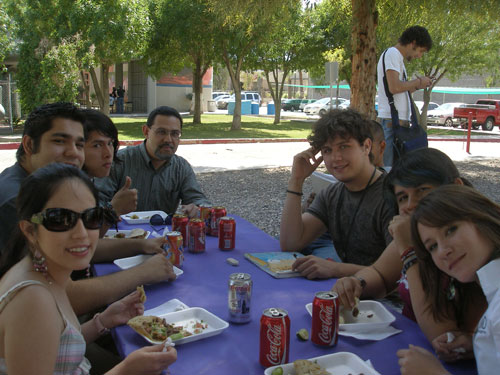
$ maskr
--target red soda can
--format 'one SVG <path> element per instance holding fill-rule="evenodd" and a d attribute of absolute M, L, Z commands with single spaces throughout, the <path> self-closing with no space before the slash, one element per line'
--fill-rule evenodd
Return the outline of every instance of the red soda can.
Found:
<path fill-rule="evenodd" d="M 267 367 L 289 363 L 290 326 L 290 320 L 286 310 L 279 308 L 270 308 L 265 310 L 264 309 L 260 322 L 260 344 L 259 361 L 262 366 Z"/>
<path fill-rule="evenodd" d="M 188 245 L 187 225 L 188 226 L 189 219 L 187 215 L 181 214 L 175 214 L 172 219 L 172 231 L 177 231 L 181 233 L 183 238 L 183 245 L 186 249 Z"/>
<path fill-rule="evenodd" d="M 335 346 L 338 340 L 339 318 L 339 311 L 340 307 L 337 293 L 330 291 L 322 291 L 315 294 L 312 310 L 312 320 L 311 341 L 316 344 L 322 346 Z"/>
<path fill-rule="evenodd" d="M 183 252 L 183 237 L 181 233 L 177 231 L 171 231 L 166 234 L 167 242 L 163 246 L 167 253 L 167 257 L 172 264 L 177 267 L 182 267 L 184 259 Z"/>
<path fill-rule="evenodd" d="M 235 246 L 235 230 L 236 224 L 234 218 L 225 216 L 220 218 L 219 223 L 219 231 L 218 229 L 219 237 L 219 250 L 233 250 Z"/>
<path fill-rule="evenodd" d="M 188 251 L 194 253 L 200 253 L 205 251 L 205 242 L 206 238 L 205 227 L 205 222 L 201 219 L 194 218 L 189 221 L 188 226 Z"/>
<path fill-rule="evenodd" d="M 200 219 L 204 220 L 205 226 L 205 232 L 206 234 L 210 234 L 211 226 L 211 219 L 213 212 L 213 208 L 211 205 L 207 204 L 200 204 Z"/>
<path fill-rule="evenodd" d="M 211 227 L 210 230 L 210 235 L 216 237 L 218 236 L 219 230 L 219 219 L 227 215 L 227 211 L 226 211 L 225 207 L 219 206 L 215 206 L 213 210 L 210 222 Z"/>

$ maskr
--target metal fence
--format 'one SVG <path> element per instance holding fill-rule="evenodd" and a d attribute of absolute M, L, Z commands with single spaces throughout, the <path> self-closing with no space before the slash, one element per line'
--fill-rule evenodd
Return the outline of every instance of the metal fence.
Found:
<path fill-rule="evenodd" d="M 16 81 L 12 81 L 9 79 L 5 80 L 0 80 L 0 105 L 4 108 L 0 108 L 0 124 L 9 126 L 11 130 L 14 123 L 16 123 L 21 117 L 21 106 L 19 98 L 19 93 L 17 89 Z"/>

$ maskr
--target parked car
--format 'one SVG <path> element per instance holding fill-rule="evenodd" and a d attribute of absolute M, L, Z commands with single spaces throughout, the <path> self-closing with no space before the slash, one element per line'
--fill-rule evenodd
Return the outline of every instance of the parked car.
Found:
<path fill-rule="evenodd" d="M 216 105 L 218 109 L 226 109 L 228 104 L 228 102 L 231 97 L 231 95 L 222 95 L 215 98 Z"/>
<path fill-rule="evenodd" d="M 299 106 L 299 110 L 301 110 L 303 111 L 305 106 L 312 103 L 316 102 L 316 99 L 302 99 L 302 100 Z"/>
<path fill-rule="evenodd" d="M 427 111 L 433 110 L 440 106 L 438 104 L 434 102 L 429 102 L 427 109 Z M 422 112 L 422 110 L 424 103 L 423 101 L 416 101 L 414 102 L 420 113 Z"/>
<path fill-rule="evenodd" d="M 341 109 L 345 109 L 349 108 L 350 104 L 350 100 L 347 100 L 339 104 L 338 108 Z"/>
<path fill-rule="evenodd" d="M 258 102 L 260 107 L 261 103 L 261 97 L 259 93 L 255 92 L 246 91 L 242 91 L 241 94 L 241 100 L 249 100 L 253 102 Z"/>
<path fill-rule="evenodd" d="M 444 103 L 436 108 L 427 112 L 427 122 L 430 126 L 431 124 L 449 127 L 454 127 L 459 125 L 458 120 L 453 118 L 453 114 L 454 108 L 458 107 L 466 103 L 461 103 L 455 102 L 453 103 Z"/>
<path fill-rule="evenodd" d="M 214 100 L 218 97 L 222 95 L 229 95 L 229 93 L 228 92 L 216 91 L 214 92 L 212 92 L 212 100 Z"/>
<path fill-rule="evenodd" d="M 281 109 L 284 110 L 294 111 L 300 109 L 300 105 L 302 101 L 302 99 L 283 99 L 281 103 Z"/>
<path fill-rule="evenodd" d="M 330 108 L 330 98 L 322 98 L 311 104 L 306 105 L 304 108 L 304 113 L 311 115 L 322 115 L 326 113 Z M 347 100 L 343 98 L 332 98 L 332 108 L 336 108 L 337 104 L 339 105 Z"/>
<path fill-rule="evenodd" d="M 472 126 L 475 130 L 481 125 L 483 130 L 491 131 L 495 125 L 500 125 L 500 100 L 486 99 L 478 99 L 475 104 L 466 104 L 455 108 L 453 116 L 459 121 L 462 128 L 467 128 L 468 117 L 470 112 L 472 115 Z"/>

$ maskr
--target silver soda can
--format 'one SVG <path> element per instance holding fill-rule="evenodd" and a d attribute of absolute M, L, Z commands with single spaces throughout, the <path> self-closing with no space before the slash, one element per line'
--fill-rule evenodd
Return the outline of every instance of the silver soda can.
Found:
<path fill-rule="evenodd" d="M 250 274 L 244 273 L 234 273 L 230 275 L 228 283 L 228 299 L 229 321 L 236 323 L 248 323 L 251 319 L 250 310 L 252 287 L 252 282 Z"/>

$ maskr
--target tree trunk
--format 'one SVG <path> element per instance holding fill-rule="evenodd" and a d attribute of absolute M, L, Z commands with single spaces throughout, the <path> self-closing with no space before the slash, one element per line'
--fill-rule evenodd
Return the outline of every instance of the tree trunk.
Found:
<path fill-rule="evenodd" d="M 299 70 L 299 80 L 300 90 L 299 88 L 300 94 L 300 98 L 302 99 L 304 98 L 304 94 L 303 79 L 303 75 L 302 70 Z"/>
<path fill-rule="evenodd" d="M 194 109 L 193 124 L 201 124 L 201 117 L 202 109 L 201 111 L 202 95 L 202 67 L 201 60 L 199 57 L 195 59 L 195 68 L 193 72 L 193 81 L 194 103 Z"/>
<path fill-rule="evenodd" d="M 101 109 L 101 112 L 105 114 L 105 115 L 109 115 L 109 65 L 105 64 L 102 64 L 101 67 L 101 99 L 99 99 L 99 95 L 98 94 L 99 105 Z"/>
<path fill-rule="evenodd" d="M 87 109 L 91 108 L 90 95 L 90 88 L 85 79 L 84 71 L 80 70 L 80 77 L 82 81 L 82 84 L 84 88 L 85 98 L 85 105 Z"/>
<path fill-rule="evenodd" d="M 376 36 L 375 32 L 378 15 L 376 11 L 375 0 L 352 0 L 352 35 L 351 33 L 353 54 L 352 61 L 351 96 L 350 107 L 364 114 L 373 119 L 376 117 L 374 105 L 374 100 L 376 92 L 376 69 L 377 65 L 376 52 Z"/>
<path fill-rule="evenodd" d="M 103 101 L 102 95 L 101 86 L 97 77 L 94 66 L 93 68 L 92 66 L 90 69 L 90 72 L 94 88 L 94 91 L 97 97 L 99 105 L 100 106 L 102 101 Z"/>
<path fill-rule="evenodd" d="M 223 59 L 230 76 L 232 85 L 234 90 L 235 98 L 235 105 L 231 130 L 241 130 L 241 96 L 240 73 L 242 60 L 238 58 L 236 69 L 233 69 L 229 55 L 226 49 L 223 49 Z"/>

